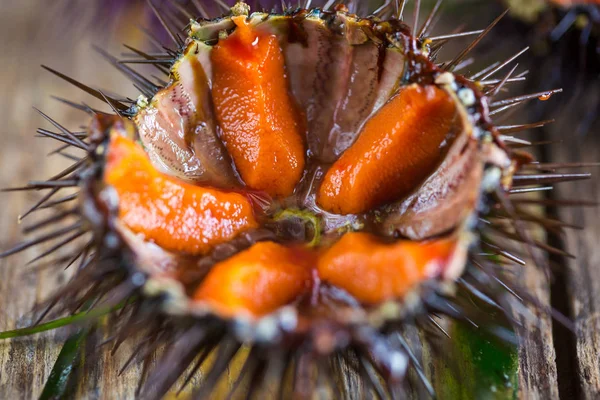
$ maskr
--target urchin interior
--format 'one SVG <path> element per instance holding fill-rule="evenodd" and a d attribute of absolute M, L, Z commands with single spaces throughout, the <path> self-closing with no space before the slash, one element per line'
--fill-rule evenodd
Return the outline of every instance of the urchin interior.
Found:
<path fill-rule="evenodd" d="M 457 84 L 451 80 L 435 83 L 436 73 L 416 84 L 406 80 L 415 64 L 397 43 L 409 41 L 404 26 L 383 26 L 396 42 L 376 40 L 373 23 L 338 12 L 324 15 L 236 17 L 193 26 L 184 53 L 173 66 L 171 83 L 150 100 L 141 99 L 134 119 L 141 141 L 154 169 L 148 182 L 161 180 L 187 197 L 193 192 L 243 196 L 253 207 L 255 222 L 231 235 L 195 235 L 206 246 L 191 254 L 177 246 L 177 239 L 189 231 L 184 222 L 208 218 L 228 229 L 236 218 L 221 218 L 203 204 L 189 203 L 191 214 L 182 213 L 161 232 L 162 243 L 175 243 L 175 247 L 161 244 L 151 233 L 168 219 L 156 220 L 156 214 L 176 212 L 169 208 L 170 192 L 146 200 L 153 208 L 149 212 L 139 200 L 145 187 L 122 185 L 116 187 L 121 199 L 134 197 L 140 223 L 134 227 L 121 202 L 121 229 L 151 274 L 180 282 L 188 295 L 227 314 L 214 299 L 229 291 L 241 298 L 276 297 L 280 300 L 264 308 L 265 314 L 292 302 L 309 314 L 320 314 L 325 303 L 336 302 L 350 306 L 400 299 L 424 281 L 441 278 L 450 266 L 464 261 L 462 230 L 476 203 L 484 162 L 467 109 L 455 94 Z M 335 263 L 353 266 L 372 280 L 371 290 L 382 295 L 363 296 Z M 270 272 L 271 260 L 253 252 L 260 240 L 280 245 L 272 254 L 281 266 Z M 307 267 L 311 274 L 289 273 L 296 260 L 304 260 L 316 257 Z M 371 244 L 379 250 L 357 252 L 356 247 L 339 244 L 353 236 L 359 245 Z M 443 241 L 452 241 L 452 249 L 441 257 L 430 245 Z M 319 197 L 325 184 L 331 186 L 328 195 L 336 206 L 329 206 Z M 408 275 L 390 288 L 385 276 Z M 217 206 L 229 207 L 237 201 L 226 199 Z M 222 285 L 220 291 L 206 289 L 208 285 Z M 232 286 L 247 285 L 245 290 L 232 290 Z M 292 145 L 290 136 L 302 134 Z M 293 294 L 278 295 L 293 287 Z M 354 208 L 345 208 L 351 202 L 359 204 Z M 301 165 L 301 174 L 291 171 Z M 380 267 L 392 263 L 392 270 Z M 302 146 L 299 162 L 298 143 Z"/>

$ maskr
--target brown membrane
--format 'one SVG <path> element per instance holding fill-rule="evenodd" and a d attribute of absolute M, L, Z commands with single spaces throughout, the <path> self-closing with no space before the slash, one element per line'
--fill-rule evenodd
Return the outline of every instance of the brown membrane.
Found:
<path fill-rule="evenodd" d="M 184 55 L 172 69 L 174 77 L 170 86 L 160 91 L 153 99 L 151 104 L 138 112 L 134 118 L 140 132 L 140 136 L 154 163 L 158 168 L 179 178 L 199 183 L 207 183 L 217 186 L 231 186 L 237 182 L 232 169 L 230 160 L 217 136 L 217 127 L 213 114 L 210 92 L 211 83 L 203 67 L 206 63 L 204 53 L 209 51 L 197 42 L 189 45 Z"/>

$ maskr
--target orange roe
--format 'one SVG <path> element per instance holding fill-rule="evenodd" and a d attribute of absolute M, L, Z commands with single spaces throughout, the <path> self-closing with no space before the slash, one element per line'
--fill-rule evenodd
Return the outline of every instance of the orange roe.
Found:
<path fill-rule="evenodd" d="M 242 314 L 258 317 L 264 316 L 289 303 L 310 290 L 312 283 L 312 273 L 311 268 L 316 264 L 313 254 L 301 249 L 288 247 L 272 242 L 259 242 L 248 249 L 214 266 L 194 295 L 194 300 L 207 303 L 216 309 L 223 315 L 232 317 Z"/>
<path fill-rule="evenodd" d="M 400 241 L 390 244 L 381 243 L 375 236 L 365 233 L 348 233 L 322 255 L 318 262 L 318 274 L 322 280 L 345 290 L 361 302 L 368 304 L 376 304 L 390 299 L 401 298 L 423 281 L 440 276 L 448 264 L 457 244 L 455 240 L 447 239 L 425 242 Z"/>
<path fill-rule="evenodd" d="M 342 214 L 362 213 L 391 201 L 399 200 L 414 191 L 435 169 L 441 162 L 453 138 L 448 136 L 458 117 L 458 112 L 454 101 L 448 93 L 434 86 L 422 86 L 414 84 L 405 88 L 393 98 L 365 124 L 357 140 L 332 166 L 327 173 L 318 193 L 317 202 L 326 211 Z"/>
<path fill-rule="evenodd" d="M 143 234 L 146 240 L 152 241 L 167 251 L 181 252 L 196 255 L 205 254 L 218 244 L 227 242 L 242 232 L 258 227 L 249 201 L 244 195 L 191 185 L 161 173 L 154 168 L 144 150 L 132 140 L 118 135 L 113 135 L 109 146 L 104 178 L 106 183 L 114 187 L 119 195 L 119 217 L 133 232 Z"/>
<path fill-rule="evenodd" d="M 214 67 L 213 86 L 212 92 L 216 115 L 222 132 L 222 139 L 241 177 L 249 188 L 265 192 L 274 197 L 284 197 L 291 194 L 302 175 L 305 163 L 304 124 L 303 119 L 290 95 L 283 54 L 277 36 L 260 33 L 248 25 L 244 17 L 233 17 L 238 28 L 227 38 L 218 42 L 211 54 L 211 60 Z"/>

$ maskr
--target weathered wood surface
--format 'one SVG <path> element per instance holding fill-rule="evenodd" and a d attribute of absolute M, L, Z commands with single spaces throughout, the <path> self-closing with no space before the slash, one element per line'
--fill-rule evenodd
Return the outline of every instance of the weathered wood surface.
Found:
<path fill-rule="evenodd" d="M 0 102 L 0 138 L 0 187 L 19 185 L 31 178 L 49 176 L 60 169 L 62 161 L 44 156 L 50 150 L 48 141 L 33 138 L 35 128 L 44 125 L 43 121 L 30 107 L 35 106 L 75 129 L 83 116 L 49 98 L 49 94 L 89 101 L 84 95 L 41 70 L 39 64 L 44 63 L 81 79 L 116 91 L 130 86 L 93 53 L 90 43 L 108 44 L 116 51 L 123 32 L 107 35 L 108 29 L 99 29 L 104 36 L 96 37 L 82 29 L 76 30 L 77 34 L 65 34 L 61 26 L 53 24 L 58 16 L 44 9 L 42 0 L 4 0 L 0 6 L 0 54 L 0 88 L 2 95 Z M 540 318 L 539 323 L 524 320 L 523 343 L 520 349 L 520 397 L 545 399 L 558 398 L 569 399 L 577 396 L 592 399 L 600 397 L 600 254 L 597 248 L 600 229 L 599 210 L 570 208 L 560 212 L 565 221 L 587 226 L 585 231 L 569 231 L 563 243 L 579 258 L 575 261 L 553 260 L 566 267 L 552 287 L 553 303 L 575 319 L 577 337 L 555 326 L 546 313 L 534 311 Z M 35 398 L 39 395 L 69 330 L 60 330 L 25 338 L 0 342 L 0 399 Z M 30 309 L 67 279 L 69 275 L 61 271 L 45 270 L 35 273 L 27 273 L 26 261 L 38 254 L 40 250 L 32 250 L 6 260 L 0 260 L 0 331 L 8 330 L 31 323 Z M 118 372 L 128 356 L 132 346 L 127 344 L 112 358 L 106 349 L 101 350 L 102 356 L 96 360 L 88 360 L 80 374 L 83 382 L 77 397 L 84 398 L 128 399 L 134 397 L 135 384 L 141 372 L 139 367 L 135 366 L 119 377 Z M 20 238 L 17 216 L 32 202 L 32 197 L 22 193 L 0 194 L 0 248 L 6 248 Z M 553 155 L 557 160 L 600 161 L 600 142 L 591 137 L 584 142 L 568 139 L 568 145 L 556 146 Z M 558 186 L 557 198 L 598 199 L 600 177 L 590 181 Z M 550 286 L 542 273 L 528 268 L 523 283 L 545 302 L 550 296 Z M 136 13 L 128 17 L 132 26 L 142 16 Z M 94 11 L 88 10 L 90 14 L 77 23 L 84 25 Z M 134 42 L 138 37 L 131 32 L 126 32 Z M 97 334 L 99 342 L 104 334 L 101 330 Z M 440 370 L 429 365 L 426 371 Z"/>
<path fill-rule="evenodd" d="M 600 399 L 600 228 L 599 209 L 591 207 L 586 208 L 570 207 L 559 210 L 558 216 L 562 219 L 584 228 L 583 232 L 569 229 L 561 244 L 574 255 L 577 259 L 557 260 L 563 262 L 564 269 L 557 277 L 553 288 L 558 304 L 575 323 L 575 336 L 563 331 L 559 333 L 562 356 L 562 360 L 572 360 L 567 374 L 561 383 L 561 395 L 589 399 Z M 584 162 L 598 162 L 600 158 L 600 120 L 596 114 L 596 121 L 587 137 L 582 137 L 576 129 L 583 120 L 581 105 L 591 101 L 597 101 L 600 94 L 600 80 L 598 80 L 592 90 L 586 94 L 577 96 L 577 101 L 567 107 L 566 112 L 574 117 L 553 127 L 550 132 L 554 138 L 560 138 L 564 140 L 562 145 L 552 147 L 550 155 L 554 159 L 563 161 L 570 160 L 580 160 Z M 598 168 L 593 168 L 596 177 L 591 180 L 559 185 L 554 195 L 558 199 L 569 199 L 598 201 L 600 197 L 600 183 Z"/>
<path fill-rule="evenodd" d="M 85 15 L 74 13 L 70 19 L 76 26 L 66 27 L 57 22 L 62 20 L 50 3 L 38 0 L 7 0 L 0 3 L 0 64 L 2 69 L 0 73 L 0 139 L 0 187 L 18 186 L 33 178 L 50 176 L 66 164 L 58 157 L 48 158 L 44 156 L 56 146 L 48 140 L 34 138 L 35 129 L 40 126 L 50 128 L 31 107 L 36 106 L 74 130 L 87 118 L 84 114 L 64 106 L 50 98 L 51 94 L 63 97 L 90 101 L 89 97 L 40 68 L 40 64 L 45 64 L 85 81 L 103 86 L 112 91 L 132 87 L 123 77 L 113 72 L 91 48 L 92 43 L 103 45 L 113 43 L 112 50 L 120 51 L 116 38 L 126 33 L 132 42 L 141 35 L 132 32 L 114 32 L 108 25 L 87 33 L 83 26 L 91 21 L 94 10 L 80 6 Z M 0 399 L 26 399 L 38 397 L 64 341 L 69 335 L 68 328 L 22 339 L 0 342 Z M 67 279 L 67 275 L 62 270 L 50 269 L 37 273 L 28 273 L 26 262 L 41 251 L 33 250 L 0 262 L 0 331 L 28 325 L 31 321 L 31 308 Z M 104 398 L 123 399 L 132 398 L 135 387 L 132 383 L 140 372 L 136 366 L 119 378 L 116 374 L 125 360 L 127 347 L 114 358 L 104 356 L 87 367 L 84 374 L 84 398 Z M 25 193 L 1 193 L 0 198 L 0 248 L 4 249 L 17 242 L 20 236 L 17 218 L 34 199 Z M 129 16 L 133 27 L 142 16 L 138 14 Z"/>
<path fill-rule="evenodd" d="M 553 322 L 549 314 L 533 307 L 528 308 L 534 314 L 534 318 L 521 317 L 519 320 L 523 326 L 519 331 L 521 341 L 519 349 L 519 387 L 523 398 L 530 399 L 558 399 L 558 387 L 556 357 L 552 328 Z M 524 285 L 531 293 L 544 302 L 549 302 L 550 292 L 548 279 L 541 270 L 527 267 L 524 276 Z"/>

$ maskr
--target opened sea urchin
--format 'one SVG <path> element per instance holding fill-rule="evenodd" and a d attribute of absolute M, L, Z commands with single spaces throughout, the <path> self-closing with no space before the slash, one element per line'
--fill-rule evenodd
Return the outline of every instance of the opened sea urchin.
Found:
<path fill-rule="evenodd" d="M 539 246 L 522 227 L 523 220 L 539 224 L 509 199 L 511 194 L 538 190 L 538 185 L 581 177 L 547 172 L 508 135 L 522 127 L 495 127 L 492 117 L 515 103 L 554 93 L 550 92 L 496 100 L 511 76 L 488 82 L 472 81 L 456 73 L 468 52 L 494 26 L 498 19 L 454 59 L 440 64 L 435 59 L 442 44 L 462 34 L 427 38 L 437 7 L 418 31 L 402 22 L 403 1 L 395 6 L 389 1 L 369 17 L 355 15 L 357 4 L 286 8 L 280 13 L 251 12 L 248 5 L 240 1 L 224 17 L 191 20 L 185 40 L 170 30 L 176 49 L 155 55 L 133 49 L 140 58 L 166 72 L 170 81 L 165 84 L 146 78 L 112 56 L 105 56 L 132 79 L 142 93 L 136 101 L 116 98 L 55 73 L 112 106 L 115 116 L 72 103 L 93 115 L 86 133 L 74 133 L 52 120 L 58 132 L 39 130 L 43 134 L 86 153 L 67 170 L 45 182 L 33 182 L 25 188 L 50 190 L 33 208 L 72 205 L 27 229 L 32 232 L 77 214 L 79 220 L 21 244 L 2 255 L 6 256 L 38 244 L 53 241 L 49 253 L 83 237 L 89 238 L 68 263 L 80 260 L 76 275 L 48 304 L 48 310 L 76 312 L 101 305 L 123 307 L 111 325 L 117 346 L 134 332 L 143 335 L 137 352 L 148 366 L 148 355 L 165 346 L 165 357 L 140 385 L 140 397 L 161 398 L 192 363 L 199 368 L 214 349 L 218 353 L 196 395 L 208 396 L 232 360 L 243 351 L 248 352 L 232 394 L 247 379 L 249 395 L 259 390 L 310 397 L 318 387 L 333 396 L 336 390 L 335 360 L 346 360 L 382 396 L 400 397 L 408 367 L 420 368 L 401 335 L 403 324 L 425 321 L 434 313 L 463 318 L 458 289 L 498 307 L 515 292 L 505 287 L 502 260 L 521 262 L 520 258 L 493 241 L 499 235 L 525 242 L 529 248 Z M 78 194 L 59 197 L 63 189 L 76 187 Z"/>

